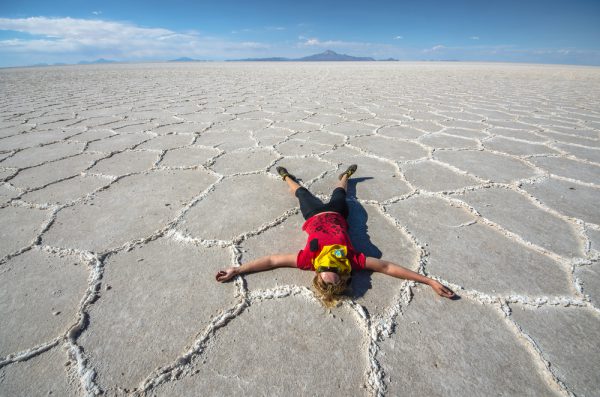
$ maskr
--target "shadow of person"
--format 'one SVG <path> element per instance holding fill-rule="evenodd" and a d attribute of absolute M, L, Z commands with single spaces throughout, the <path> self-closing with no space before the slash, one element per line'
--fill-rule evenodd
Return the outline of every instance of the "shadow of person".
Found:
<path fill-rule="evenodd" d="M 348 232 L 354 248 L 365 255 L 370 257 L 381 258 L 382 254 L 378 247 L 373 244 L 368 233 L 368 214 L 360 202 L 353 200 L 348 200 L 349 214 L 347 221 L 349 226 Z M 356 298 L 363 296 L 372 287 L 371 280 L 372 271 L 352 272 L 351 297 Z M 373 178 L 367 177 L 365 178 L 357 178 L 349 180 L 348 189 L 348 195 L 356 192 L 356 183 L 362 181 Z"/>
<path fill-rule="evenodd" d="M 357 183 L 365 181 L 371 179 L 373 179 L 373 177 L 359 177 L 357 178 L 353 178 L 348 180 L 347 191 L 347 196 L 352 198 L 356 198 L 356 187 Z"/>

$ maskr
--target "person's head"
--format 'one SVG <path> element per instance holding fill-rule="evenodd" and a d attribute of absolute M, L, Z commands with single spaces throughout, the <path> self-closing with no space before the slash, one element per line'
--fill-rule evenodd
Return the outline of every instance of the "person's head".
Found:
<path fill-rule="evenodd" d="M 313 262 L 316 274 L 313 280 L 313 285 L 326 307 L 336 306 L 340 298 L 350 283 L 351 267 L 350 261 L 347 257 L 347 247 L 343 245 L 335 244 L 324 246 Z"/>
<path fill-rule="evenodd" d="M 313 286 L 319 294 L 323 304 L 327 307 L 332 307 L 337 305 L 340 299 L 348 287 L 350 283 L 351 278 L 349 274 L 338 275 L 337 273 L 328 271 L 317 272 L 313 279 Z"/>

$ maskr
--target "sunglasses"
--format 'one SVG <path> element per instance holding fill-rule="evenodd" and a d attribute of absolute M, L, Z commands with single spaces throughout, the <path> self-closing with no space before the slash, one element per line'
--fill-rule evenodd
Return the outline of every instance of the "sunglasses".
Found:
<path fill-rule="evenodd" d="M 319 266 L 316 271 L 319 273 L 326 272 L 332 272 L 338 274 L 339 274 L 339 270 L 337 267 Z"/>

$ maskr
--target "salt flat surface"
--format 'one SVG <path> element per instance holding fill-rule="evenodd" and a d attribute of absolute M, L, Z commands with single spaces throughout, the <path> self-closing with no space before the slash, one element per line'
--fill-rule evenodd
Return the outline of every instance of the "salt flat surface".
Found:
<path fill-rule="evenodd" d="M 412 395 L 416 396 L 511 395 L 600 396 L 600 72 L 598 68 L 522 65 L 440 63 L 202 63 L 83 66 L 0 70 L 0 396 L 71 395 Z M 353 162 L 360 166 L 349 186 L 350 232 L 356 246 L 368 255 L 386 258 L 447 283 L 462 299 L 443 300 L 426 287 L 376 274 L 354 275 L 352 298 L 327 313 L 310 290 L 311 273 L 290 269 L 247 275 L 225 285 L 213 281 L 216 270 L 277 252 L 297 252 L 305 243 L 297 202 L 274 172 L 277 165 L 285 166 L 324 200 L 330 193 L 339 173 Z"/>

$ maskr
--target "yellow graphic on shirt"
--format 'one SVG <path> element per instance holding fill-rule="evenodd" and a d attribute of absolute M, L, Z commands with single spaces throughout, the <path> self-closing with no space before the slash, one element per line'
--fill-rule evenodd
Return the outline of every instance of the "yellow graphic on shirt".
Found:
<path fill-rule="evenodd" d="M 333 271 L 339 274 L 349 274 L 351 271 L 351 265 L 349 260 L 347 257 L 347 246 L 335 244 L 324 246 L 318 256 L 312 260 L 314 268 L 317 272 L 324 271 Z"/>

